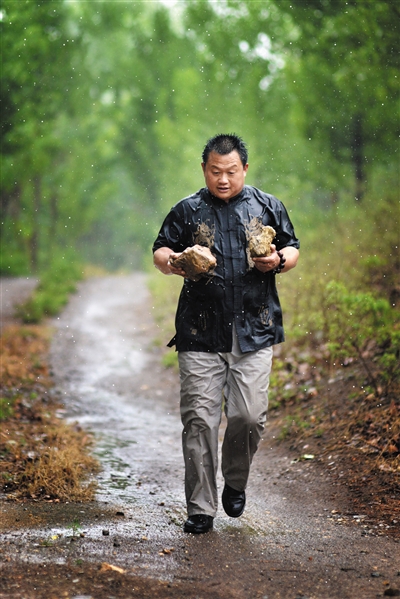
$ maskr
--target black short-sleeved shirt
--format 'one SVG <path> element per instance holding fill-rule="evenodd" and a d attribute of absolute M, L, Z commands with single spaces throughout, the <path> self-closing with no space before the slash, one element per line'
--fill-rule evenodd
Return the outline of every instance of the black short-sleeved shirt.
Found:
<path fill-rule="evenodd" d="M 216 258 L 217 264 L 213 276 L 194 282 L 185 278 L 179 301 L 176 316 L 176 335 L 168 345 L 175 345 L 178 351 L 226 352 L 232 350 L 232 326 L 234 321 L 241 350 L 247 352 L 261 349 L 284 341 L 284 335 L 281 309 L 275 282 L 275 275 L 270 272 L 262 273 L 253 266 L 247 252 L 248 225 L 254 219 L 275 229 L 276 236 L 273 242 L 278 250 L 288 246 L 299 248 L 299 243 L 284 205 L 277 198 L 247 184 L 238 196 L 233 198 L 227 203 L 215 197 L 205 188 L 178 202 L 167 215 L 153 246 L 153 252 L 162 247 L 168 247 L 177 253 L 197 243 L 209 247 Z"/>

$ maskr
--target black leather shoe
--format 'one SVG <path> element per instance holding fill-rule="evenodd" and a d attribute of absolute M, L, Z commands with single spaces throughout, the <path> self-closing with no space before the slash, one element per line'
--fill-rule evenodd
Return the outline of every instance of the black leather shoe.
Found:
<path fill-rule="evenodd" d="M 225 484 L 222 495 L 222 501 L 223 507 L 228 516 L 235 518 L 241 516 L 245 508 L 246 498 L 245 491 L 237 491 Z"/>
<path fill-rule="evenodd" d="M 184 532 L 196 534 L 201 534 L 207 532 L 213 528 L 213 517 L 204 514 L 195 515 L 189 516 L 187 520 L 184 525 Z"/>

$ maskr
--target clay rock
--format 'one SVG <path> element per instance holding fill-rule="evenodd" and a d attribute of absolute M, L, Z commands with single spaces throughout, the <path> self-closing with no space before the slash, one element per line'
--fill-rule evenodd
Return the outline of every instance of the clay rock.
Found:
<path fill-rule="evenodd" d="M 186 277 L 194 281 L 199 281 L 201 277 L 209 275 L 216 265 L 216 259 L 211 252 L 209 248 L 197 244 L 188 248 L 182 252 L 178 258 L 170 258 L 170 263 L 175 267 L 181 268 L 186 272 Z"/>
<path fill-rule="evenodd" d="M 260 257 L 269 256 L 271 252 L 270 246 L 272 242 L 276 235 L 276 231 L 270 226 L 264 226 L 262 225 L 258 228 L 260 229 L 257 233 L 250 236 L 248 244 L 250 255 L 252 257 Z"/>

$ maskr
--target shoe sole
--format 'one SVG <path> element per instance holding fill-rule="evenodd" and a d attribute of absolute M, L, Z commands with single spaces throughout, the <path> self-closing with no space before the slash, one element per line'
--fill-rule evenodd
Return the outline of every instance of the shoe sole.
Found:
<path fill-rule="evenodd" d="M 245 506 L 243 506 L 242 510 L 238 513 L 233 514 L 228 511 L 225 507 L 223 505 L 225 513 L 230 517 L 234 518 L 238 518 L 239 517 L 243 514 L 245 510 Z"/>
<path fill-rule="evenodd" d="M 194 534 L 203 534 L 208 532 L 212 530 L 214 528 L 212 527 L 211 527 L 204 529 L 193 528 L 184 526 L 184 532 Z"/>
<path fill-rule="evenodd" d="M 209 532 L 213 527 L 213 520 L 212 518 L 208 526 L 202 526 L 196 525 L 186 522 L 185 523 L 183 528 L 184 532 L 188 533 L 197 534 L 201 534 Z"/>

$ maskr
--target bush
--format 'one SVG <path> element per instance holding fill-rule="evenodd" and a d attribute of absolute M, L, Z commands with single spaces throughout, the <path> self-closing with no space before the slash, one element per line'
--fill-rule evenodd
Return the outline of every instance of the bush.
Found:
<path fill-rule="evenodd" d="M 342 364 L 351 359 L 356 358 L 363 365 L 368 376 L 369 382 L 377 392 L 380 378 L 384 378 L 387 386 L 393 379 L 398 362 L 399 346 L 398 333 L 395 329 L 396 324 L 394 312 L 387 299 L 376 297 L 371 293 L 357 293 L 349 291 L 343 283 L 332 282 L 327 285 L 323 305 L 325 336 L 327 343 L 327 347 L 333 360 L 339 360 Z M 382 373 L 374 373 L 370 365 L 373 356 L 379 356 L 382 351 L 386 352 L 380 358 L 380 362 Z"/>
<path fill-rule="evenodd" d="M 21 318 L 24 323 L 29 324 L 39 323 L 44 316 L 55 316 L 67 302 L 69 295 L 76 291 L 76 282 L 82 278 L 82 268 L 77 262 L 67 262 L 63 260 L 53 261 L 51 266 L 41 277 L 40 282 L 30 298 L 18 306 L 16 312 L 17 316 Z"/>

